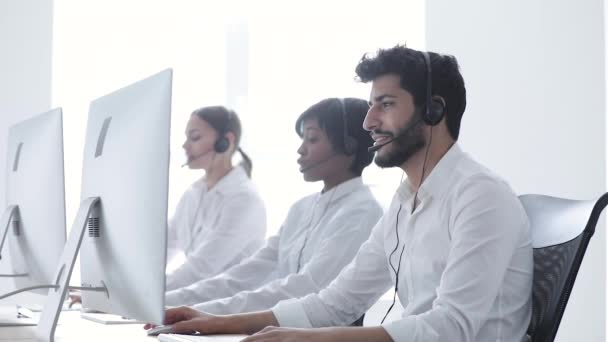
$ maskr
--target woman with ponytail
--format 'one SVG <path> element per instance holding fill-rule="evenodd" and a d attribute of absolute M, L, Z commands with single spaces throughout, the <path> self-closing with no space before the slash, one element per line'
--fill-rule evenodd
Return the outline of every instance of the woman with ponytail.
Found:
<path fill-rule="evenodd" d="M 239 146 L 242 131 L 240 121 L 235 112 L 222 106 L 213 106 L 197 109 L 192 113 L 186 127 L 186 140 L 183 145 L 187 158 L 189 169 L 204 170 L 205 174 L 184 193 L 177 206 L 174 216 L 169 221 L 167 262 L 181 253 L 185 256 L 183 264 L 168 274 L 166 281 L 167 290 L 173 290 L 188 286 L 202 279 L 210 278 L 237 264 L 260 248 L 264 243 L 266 227 L 266 212 L 264 204 L 251 179 L 252 161 Z M 235 166 L 232 161 L 233 156 L 237 151 L 241 156 L 242 162 Z"/>

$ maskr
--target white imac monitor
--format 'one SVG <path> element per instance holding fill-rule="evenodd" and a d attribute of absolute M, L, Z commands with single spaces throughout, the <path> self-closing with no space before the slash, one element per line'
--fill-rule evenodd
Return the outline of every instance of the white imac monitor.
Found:
<path fill-rule="evenodd" d="M 96 310 L 147 322 L 162 323 L 164 315 L 169 160 L 172 71 L 168 69 L 150 77 L 92 101 L 90 105 L 84 150 L 81 199 L 99 197 L 99 203 L 88 219 L 88 226 L 80 247 L 82 287 L 105 287 L 107 292 L 90 292 L 85 290 L 82 294 L 83 308 Z"/>
<path fill-rule="evenodd" d="M 62 109 L 58 108 L 16 124 L 9 128 L 7 151 L 6 176 L 6 198 L 7 208 L 2 226 L 5 230 L 7 246 L 2 246 L 0 252 L 3 257 L 9 253 L 11 258 L 3 258 L 0 262 L 10 259 L 12 274 L 4 275 L 12 278 L 16 289 L 55 283 L 55 269 L 59 263 L 66 239 L 63 142 L 62 119 Z M 45 295 L 48 289 L 33 291 Z"/>

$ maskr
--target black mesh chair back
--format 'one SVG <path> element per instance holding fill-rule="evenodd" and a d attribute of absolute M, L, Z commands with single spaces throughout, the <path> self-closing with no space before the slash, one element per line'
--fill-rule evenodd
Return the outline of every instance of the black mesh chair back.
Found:
<path fill-rule="evenodd" d="M 366 315 L 362 315 L 362 316 L 350 325 L 351 326 L 355 327 L 359 327 L 363 326 L 364 320 L 364 316 Z"/>
<path fill-rule="evenodd" d="M 565 199 L 541 195 L 523 195 L 519 197 L 529 218 L 531 226 L 534 261 L 534 272 L 532 302 L 532 316 L 528 331 L 528 336 L 532 342 L 546 342 L 553 341 L 556 334 L 589 241 L 595 232 L 595 228 L 601 213 L 608 203 L 608 192 L 596 200 L 582 201 Z"/>

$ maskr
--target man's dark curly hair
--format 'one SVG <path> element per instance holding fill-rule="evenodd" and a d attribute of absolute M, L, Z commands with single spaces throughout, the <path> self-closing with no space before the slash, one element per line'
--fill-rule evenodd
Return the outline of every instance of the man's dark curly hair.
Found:
<path fill-rule="evenodd" d="M 362 82 L 366 83 L 386 74 L 394 74 L 400 76 L 400 86 L 413 96 L 415 106 L 420 110 L 424 110 L 426 102 L 427 73 L 423 54 L 420 51 L 408 48 L 404 45 L 399 45 L 388 49 L 379 49 L 374 56 L 364 55 L 356 67 L 357 78 Z M 445 119 L 449 132 L 453 139 L 457 140 L 459 135 L 461 121 L 466 105 L 466 91 L 463 78 L 459 70 L 458 62 L 454 56 L 429 52 L 432 74 L 432 94 L 442 97 L 446 103 L 446 114 Z"/>

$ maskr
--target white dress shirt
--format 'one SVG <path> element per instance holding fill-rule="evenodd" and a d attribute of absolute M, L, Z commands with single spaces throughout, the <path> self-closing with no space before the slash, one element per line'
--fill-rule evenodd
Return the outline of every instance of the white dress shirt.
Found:
<path fill-rule="evenodd" d="M 200 280 L 215 276 L 241 261 L 263 246 L 266 228 L 266 212 L 264 204 L 254 185 L 241 166 L 236 166 L 209 190 L 202 180 L 197 181 L 184 193 L 177 206 L 174 216 L 169 220 L 167 261 L 169 261 L 180 252 L 185 253 L 185 263 L 166 276 L 166 290 L 177 289 L 194 283 Z"/>
<path fill-rule="evenodd" d="M 203 303 L 194 307 L 202 311 L 215 314 L 238 313 L 269 309 L 283 299 L 302 297 L 308 294 L 317 292 L 327 286 L 352 259 L 360 247 L 369 237 L 371 230 L 382 214 L 382 210 L 367 186 L 363 184 L 361 178 L 357 177 L 341 184 L 323 194 L 310 195 L 296 202 L 290 209 L 286 219 L 278 234 L 268 239 L 266 246 L 251 257 L 219 276 L 167 294 L 165 302 L 169 305 L 189 305 Z"/>
<path fill-rule="evenodd" d="M 531 315 L 531 295 L 533 264 L 529 222 L 520 202 L 508 185 L 476 162 L 454 145 L 439 162 L 421 186 L 418 195 L 420 201 L 412 216 L 411 211 L 414 194 L 408 182 L 404 182 L 397 190 L 389 210 L 379 222 L 351 264 L 323 291 L 299 300 L 285 301 L 274 307 L 273 311 L 281 326 L 302 327 L 316 327 L 348 324 L 367 310 L 382 294 L 395 285 L 395 275 L 387 260 L 392 253 L 392 263 L 397 269 L 400 252 L 405 245 L 399 275 L 398 297 L 405 310 L 401 319 L 383 324 L 384 328 L 394 341 L 422 342 L 445 341 L 512 342 L 524 340 Z M 397 243 L 396 232 L 397 215 L 398 219 L 399 246 L 393 254 Z"/>

